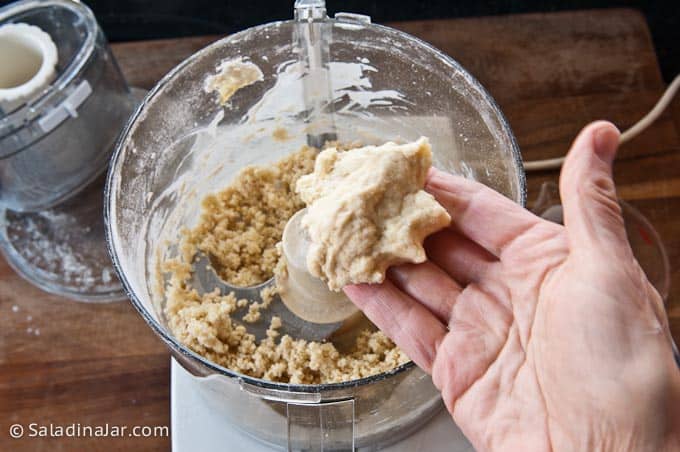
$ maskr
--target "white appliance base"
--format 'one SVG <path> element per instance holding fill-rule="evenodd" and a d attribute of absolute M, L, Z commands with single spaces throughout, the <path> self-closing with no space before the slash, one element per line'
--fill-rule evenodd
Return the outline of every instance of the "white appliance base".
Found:
<path fill-rule="evenodd" d="M 175 360 L 171 358 L 171 416 L 172 450 L 176 452 L 191 452 L 199 450 L 203 452 L 222 452 L 226 450 L 258 452 L 266 452 L 275 450 L 242 433 L 231 425 L 210 414 L 203 406 L 199 395 L 195 390 L 194 377 L 181 367 Z M 410 436 L 399 442 L 388 447 L 383 451 L 392 452 L 426 450 L 430 452 L 470 452 L 475 451 L 457 426 L 452 421 L 446 410 L 440 410 L 427 424 Z"/>

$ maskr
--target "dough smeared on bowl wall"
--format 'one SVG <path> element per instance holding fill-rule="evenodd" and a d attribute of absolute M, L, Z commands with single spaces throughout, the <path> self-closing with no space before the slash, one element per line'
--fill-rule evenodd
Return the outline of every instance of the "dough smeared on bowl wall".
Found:
<path fill-rule="evenodd" d="M 206 79 L 205 84 L 205 92 L 217 92 L 220 105 L 225 105 L 237 91 L 264 79 L 263 73 L 259 67 L 251 62 L 245 61 L 240 57 L 235 59 L 222 61 L 217 68 L 217 72 Z"/>

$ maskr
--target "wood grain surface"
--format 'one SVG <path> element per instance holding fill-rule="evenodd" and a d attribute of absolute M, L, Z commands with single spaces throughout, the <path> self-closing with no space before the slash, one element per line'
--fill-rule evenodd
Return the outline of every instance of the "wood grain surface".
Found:
<path fill-rule="evenodd" d="M 170 438 L 137 438 L 11 439 L 7 431 L 12 423 L 103 425 L 169 425 L 169 353 L 128 302 L 96 305 L 80 303 L 45 294 L 21 279 L 0 258 L 0 450 L 169 450 Z M 453 20 L 396 23 L 392 25 L 422 38 L 454 57 L 487 87 L 508 117 L 526 160 L 562 156 L 579 129 L 594 119 L 607 118 L 626 129 L 650 109 L 664 89 L 648 29 L 642 16 L 633 10 L 602 10 Z M 675 339 L 680 340 L 680 139 L 680 102 L 676 101 L 671 110 L 644 134 L 624 146 L 616 163 L 615 173 L 620 195 L 640 210 L 658 230 L 670 257 L 672 286 L 667 307 Z M 149 89 L 172 67 L 218 37 L 210 37 L 115 44 L 112 49 L 130 84 Z M 529 205 L 535 199 L 542 182 L 558 180 L 556 171 L 529 174 Z"/>

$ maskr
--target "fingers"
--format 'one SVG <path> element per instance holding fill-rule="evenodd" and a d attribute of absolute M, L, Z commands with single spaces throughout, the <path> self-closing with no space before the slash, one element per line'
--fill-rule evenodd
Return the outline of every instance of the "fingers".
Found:
<path fill-rule="evenodd" d="M 452 229 L 447 228 L 428 237 L 424 243 L 428 258 L 462 286 L 466 286 L 472 282 L 478 282 L 491 273 L 494 265 L 498 262 L 497 258 L 473 242 Z"/>
<path fill-rule="evenodd" d="M 612 165 L 619 142 L 619 132 L 613 124 L 603 121 L 598 121 L 587 126 L 576 138 L 566 158 L 560 177 L 560 191 L 564 212 L 564 222 L 571 245 L 579 249 L 587 250 L 598 249 L 614 253 L 622 250 L 622 245 L 628 242 L 612 176 Z"/>
<path fill-rule="evenodd" d="M 428 308 L 444 325 L 448 324 L 454 302 L 461 292 L 461 287 L 445 272 L 432 262 L 428 261 L 421 264 L 407 264 L 391 267 L 388 271 L 389 278 L 399 289 Z"/>
<path fill-rule="evenodd" d="M 509 199 L 480 183 L 433 169 L 428 175 L 425 189 L 433 195 L 451 215 L 453 227 L 470 239 L 480 245 L 494 255 L 500 258 L 503 253 L 512 243 L 514 239 L 520 236 L 537 224 L 542 220 Z"/>
<path fill-rule="evenodd" d="M 389 337 L 422 369 L 430 374 L 437 349 L 447 332 L 446 328 L 428 309 L 400 290 L 389 279 L 381 284 L 347 286 L 343 289 L 347 295 L 368 318 Z"/>

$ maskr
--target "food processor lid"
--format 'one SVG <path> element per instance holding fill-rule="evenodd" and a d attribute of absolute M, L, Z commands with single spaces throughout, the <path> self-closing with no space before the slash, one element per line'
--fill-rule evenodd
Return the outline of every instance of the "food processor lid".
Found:
<path fill-rule="evenodd" d="M 22 150 L 47 135 L 62 122 L 72 116 L 77 116 L 77 109 L 93 91 L 86 80 L 79 80 L 79 76 L 87 66 L 96 46 L 98 31 L 97 22 L 91 10 L 81 2 L 65 0 L 22 0 L 0 8 L 0 27 L 6 24 L 25 23 L 37 25 L 50 35 L 55 44 L 66 42 L 76 50 L 70 54 L 61 54 L 57 56 L 61 62 L 56 69 L 58 74 L 55 80 L 26 103 L 8 112 L 3 112 L 0 108 L 0 158 L 4 158 Z M 55 13 L 65 13 L 73 17 L 70 24 L 53 24 Z M 58 36 L 49 32 L 48 25 L 53 25 L 59 32 Z"/>
<path fill-rule="evenodd" d="M 0 252 L 17 274 L 44 291 L 81 302 L 107 302 L 125 300 L 125 294 L 102 242 L 104 238 L 104 226 L 102 218 L 102 204 L 101 177 L 87 188 L 69 200 L 49 209 L 36 212 L 15 212 L 6 209 L 0 210 Z"/>

